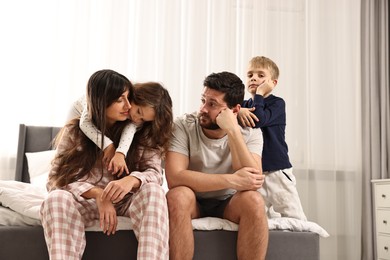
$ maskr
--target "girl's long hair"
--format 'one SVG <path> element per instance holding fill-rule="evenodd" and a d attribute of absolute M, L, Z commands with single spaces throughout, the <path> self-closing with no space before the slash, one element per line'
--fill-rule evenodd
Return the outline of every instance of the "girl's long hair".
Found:
<path fill-rule="evenodd" d="M 72 138 L 68 138 L 70 143 L 66 145 L 67 149 L 58 154 L 55 159 L 57 163 L 56 171 L 51 173 L 48 186 L 55 187 L 63 187 L 68 184 L 84 178 L 88 178 L 93 168 L 100 164 L 101 172 L 103 174 L 103 165 L 101 162 L 103 151 L 81 131 L 79 124 L 79 119 L 77 118 L 70 121 L 63 129 Z M 105 135 L 111 139 L 116 147 L 118 146 L 120 137 L 123 129 L 129 121 L 118 121 L 112 127 L 108 128 L 106 120 L 106 109 L 122 95 L 125 91 L 129 90 L 130 100 L 133 90 L 133 86 L 129 80 L 124 76 L 112 70 L 101 70 L 94 73 L 90 78 L 87 85 L 87 102 L 89 114 L 93 123 L 101 133 L 102 145 L 103 148 L 103 136 Z M 62 130 L 56 138 L 56 145 L 61 140 Z"/>
<path fill-rule="evenodd" d="M 154 82 L 147 82 L 145 83 L 140 83 L 134 84 L 134 92 L 132 100 L 133 103 L 139 106 L 149 106 L 154 108 L 155 114 L 155 119 L 148 122 L 144 122 L 141 128 L 136 133 L 127 157 L 129 170 L 137 163 L 141 163 L 139 157 L 137 158 L 137 152 L 135 148 L 141 145 L 146 149 L 155 150 L 163 159 L 168 148 L 172 133 L 173 123 L 172 101 L 168 91 L 160 83 Z M 146 161 L 149 158 L 145 158 Z"/>

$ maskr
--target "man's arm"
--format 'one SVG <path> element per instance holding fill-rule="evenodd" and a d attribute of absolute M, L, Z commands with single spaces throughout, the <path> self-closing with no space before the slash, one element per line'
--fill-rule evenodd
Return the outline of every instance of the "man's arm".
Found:
<path fill-rule="evenodd" d="M 169 188 L 173 188 L 179 186 L 186 186 L 197 192 L 205 192 L 231 188 L 238 190 L 256 190 L 261 187 L 264 175 L 260 175 L 260 171 L 255 168 L 247 167 L 240 169 L 233 174 L 225 173 L 205 173 L 196 171 L 188 170 L 189 158 L 185 155 L 175 152 L 168 152 L 166 156 L 165 168 L 166 176 Z"/>
<path fill-rule="evenodd" d="M 217 119 L 217 123 L 222 129 L 226 131 L 228 138 L 228 142 L 230 149 L 232 157 L 232 167 L 235 171 L 244 167 L 252 167 L 257 169 L 262 173 L 261 159 L 259 155 L 250 152 L 241 133 L 241 129 L 238 123 L 237 118 L 237 114 L 234 114 L 232 110 L 228 109 L 224 109 L 218 116 Z"/>

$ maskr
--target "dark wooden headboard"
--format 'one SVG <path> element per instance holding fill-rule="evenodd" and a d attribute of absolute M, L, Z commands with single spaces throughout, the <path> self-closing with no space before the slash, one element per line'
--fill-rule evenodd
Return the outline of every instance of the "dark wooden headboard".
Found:
<path fill-rule="evenodd" d="M 60 127 L 44 126 L 31 126 L 23 124 L 20 124 L 19 129 L 19 134 L 16 164 L 15 180 L 29 183 L 30 179 L 28 171 L 27 159 L 25 153 L 28 152 L 35 152 L 44 151 L 52 149 L 52 142 L 54 138 L 57 134 L 61 128 Z"/>

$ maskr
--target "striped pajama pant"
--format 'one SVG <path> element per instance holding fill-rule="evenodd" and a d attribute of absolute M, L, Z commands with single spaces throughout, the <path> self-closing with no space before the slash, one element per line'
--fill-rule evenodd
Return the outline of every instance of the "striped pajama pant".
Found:
<path fill-rule="evenodd" d="M 81 259 L 86 245 L 85 232 L 85 228 L 94 224 L 99 218 L 98 208 L 94 199 L 88 199 L 77 201 L 74 196 L 70 192 L 63 190 L 55 190 L 50 192 L 48 196 L 43 203 L 40 210 L 42 224 L 49 254 L 51 260 L 64 259 L 68 260 L 75 259 Z M 137 259 L 169 259 L 169 227 L 167 205 L 164 191 L 158 184 L 152 183 L 146 183 L 135 193 L 130 198 L 130 205 L 124 215 L 131 218 L 133 230 L 138 241 L 138 246 Z"/>

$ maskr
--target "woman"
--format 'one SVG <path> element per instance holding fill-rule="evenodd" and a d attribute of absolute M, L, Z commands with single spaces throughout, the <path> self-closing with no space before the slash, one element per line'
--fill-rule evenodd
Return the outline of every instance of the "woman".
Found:
<path fill-rule="evenodd" d="M 85 227 L 93 225 L 95 220 L 99 220 L 102 231 L 108 235 L 114 234 L 117 226 L 117 215 L 131 217 L 132 227 L 138 241 L 137 259 L 168 259 L 168 216 L 165 195 L 161 186 L 163 180 L 162 176 L 161 157 L 164 153 L 169 139 L 172 126 L 172 103 L 167 91 L 159 85 L 159 92 L 154 92 L 154 96 L 160 96 L 147 101 L 149 102 L 141 108 L 153 107 L 155 114 L 155 120 L 143 124 L 136 134 L 126 157 L 126 162 L 131 174 L 118 176 L 111 174 L 102 163 L 103 153 L 100 148 L 87 137 L 81 130 L 79 126 L 79 119 L 73 119 L 64 128 L 57 142 L 57 154 L 53 162 L 53 166 L 49 175 L 48 187 L 49 195 L 42 205 L 40 212 L 50 259 L 81 259 L 85 248 Z M 127 78 L 113 70 L 102 70 L 94 73 L 88 81 L 87 90 L 87 100 L 89 112 L 92 121 L 102 135 L 108 136 L 117 147 L 123 129 L 128 122 L 130 106 L 128 97 L 133 95 L 133 86 Z M 159 140 L 163 135 L 163 143 Z"/>

